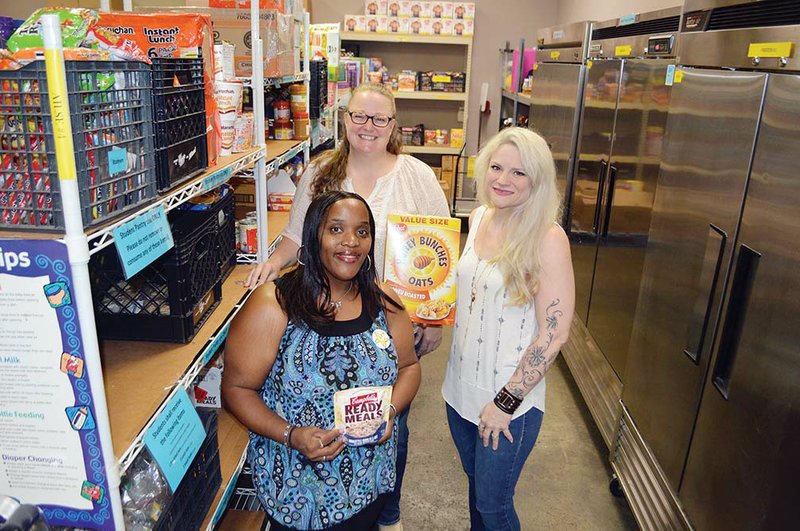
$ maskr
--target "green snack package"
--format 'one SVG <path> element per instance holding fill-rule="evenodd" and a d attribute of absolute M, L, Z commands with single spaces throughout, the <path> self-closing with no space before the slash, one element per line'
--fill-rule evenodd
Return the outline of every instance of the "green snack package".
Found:
<path fill-rule="evenodd" d="M 93 10 L 82 8 L 43 8 L 34 12 L 14 33 L 7 41 L 7 49 L 13 53 L 23 49 L 43 47 L 43 39 L 40 32 L 41 23 L 40 19 L 43 14 L 55 14 L 59 16 L 62 35 L 63 48 L 79 47 L 85 38 L 90 28 L 98 22 L 98 14 Z"/>

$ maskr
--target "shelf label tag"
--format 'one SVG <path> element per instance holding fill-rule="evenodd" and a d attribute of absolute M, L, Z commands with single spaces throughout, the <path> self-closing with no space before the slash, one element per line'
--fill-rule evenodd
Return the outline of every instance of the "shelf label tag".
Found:
<path fill-rule="evenodd" d="M 632 50 L 632 46 L 630 45 L 621 45 L 615 47 L 615 56 L 622 57 L 626 57 L 631 55 Z"/>
<path fill-rule="evenodd" d="M 232 174 L 232 170 L 231 165 L 209 175 L 202 180 L 201 187 L 204 192 L 215 188 L 229 180 Z"/>
<path fill-rule="evenodd" d="M 621 26 L 633 24 L 637 22 L 638 15 L 634 13 L 635 14 L 631 14 L 625 15 L 619 18 L 619 24 L 617 25 Z"/>
<path fill-rule="evenodd" d="M 550 59 L 554 60 L 558 60 L 560 58 L 561 52 L 559 51 L 551 51 L 550 54 Z"/>
<path fill-rule="evenodd" d="M 768 58 L 787 58 L 792 57 L 793 43 L 791 42 L 772 42 L 770 43 L 750 43 L 748 49 L 748 57 L 751 58 L 755 57 Z"/>
<path fill-rule="evenodd" d="M 112 233 L 115 240 L 118 254 L 126 279 L 130 278 L 161 256 L 174 246 L 174 242 L 164 206 L 159 206 L 140 215 L 114 229 Z"/>
<path fill-rule="evenodd" d="M 172 492 L 176 491 L 205 439 L 206 433 L 201 421 L 185 389 L 181 388 L 176 393 L 147 430 L 144 437 L 145 445 L 153 456 L 165 477 Z"/>
<path fill-rule="evenodd" d="M 208 364 L 214 356 L 219 349 L 221 345 L 225 340 L 228 334 L 230 327 L 230 323 L 228 323 L 218 332 L 209 346 L 205 350 L 203 354 L 203 361 L 204 365 Z"/>
<path fill-rule="evenodd" d="M 674 64 L 667 65 L 667 67 L 665 78 L 665 86 L 672 86 L 673 84 L 676 71 L 676 68 Z"/>
<path fill-rule="evenodd" d="M 677 69 L 676 68 L 674 75 L 674 83 L 677 84 L 682 82 L 683 77 L 684 73 L 683 70 Z"/>
<path fill-rule="evenodd" d="M 127 150 L 123 148 L 113 148 L 108 151 L 108 159 L 109 175 L 113 176 L 120 173 L 127 171 Z"/>

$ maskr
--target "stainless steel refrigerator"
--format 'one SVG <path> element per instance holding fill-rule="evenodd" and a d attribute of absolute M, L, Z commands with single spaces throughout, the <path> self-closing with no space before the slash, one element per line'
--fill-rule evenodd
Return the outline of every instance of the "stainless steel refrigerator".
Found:
<path fill-rule="evenodd" d="M 800 60 L 796 56 L 800 40 L 800 3 L 781 1 L 686 0 L 682 19 L 681 64 L 675 75 L 642 281 L 622 396 L 623 413 L 612 461 L 637 518 L 655 528 L 691 525 L 700 530 L 796 528 L 798 518 L 800 455 L 800 263 Z"/>
<path fill-rule="evenodd" d="M 593 24 L 590 43 L 575 166 L 565 227 L 569 233 L 576 284 L 576 315 L 570 340 L 561 350 L 604 439 L 610 447 L 617 426 L 624 371 L 650 221 L 670 92 L 667 82 L 668 67 L 674 66 L 680 15 L 680 7 Z"/>
<path fill-rule="evenodd" d="M 593 28 L 579 144 L 579 156 L 572 194 L 569 228 L 576 279 L 576 311 L 618 377 L 623 378 L 651 215 L 671 88 L 666 84 L 668 67 L 675 62 L 675 42 L 680 20 L 680 7 L 638 15 L 634 23 L 620 24 L 619 19 L 595 24 Z"/>
<path fill-rule="evenodd" d="M 586 69 L 585 63 L 591 22 L 580 22 L 566 25 L 544 28 L 537 33 L 537 59 L 532 78 L 528 127 L 540 133 L 548 141 L 554 156 L 557 173 L 557 187 L 562 198 L 563 220 L 568 219 L 570 192 L 576 157 L 576 150 Z"/>

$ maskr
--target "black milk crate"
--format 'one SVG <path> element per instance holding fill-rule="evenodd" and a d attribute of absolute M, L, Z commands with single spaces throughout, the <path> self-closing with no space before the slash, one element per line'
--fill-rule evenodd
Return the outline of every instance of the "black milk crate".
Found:
<path fill-rule="evenodd" d="M 87 227 L 104 222 L 152 200 L 156 195 L 152 121 L 151 67 L 145 63 L 117 61 L 67 61 L 65 65 L 73 141 L 83 223 Z M 45 63 L 40 59 L 18 70 L 0 70 L 0 227 L 30 230 L 59 230 L 64 228 L 63 208 L 57 169 L 56 150 L 48 92 Z"/>
<path fill-rule="evenodd" d="M 203 222 L 208 218 L 216 219 L 217 233 L 215 249 L 220 267 L 220 276 L 223 281 L 228 277 L 236 263 L 235 202 L 233 190 L 230 185 L 224 184 L 212 192 L 218 199 L 212 204 L 202 207 L 185 203 L 180 208 L 183 212 L 182 216 L 193 216 L 198 223 Z"/>
<path fill-rule="evenodd" d="M 203 65 L 203 58 L 153 58 L 153 99 L 155 130 L 155 144 L 158 191 L 164 191 L 191 178 L 205 170 L 208 163 L 206 133 L 206 119 Z"/>
<path fill-rule="evenodd" d="M 216 216 L 173 210 L 169 215 L 175 247 L 129 279 L 125 280 L 115 247 L 108 247 L 93 257 L 90 268 L 99 336 L 103 338 L 179 342 L 185 343 L 191 340 L 219 303 L 222 296 L 222 285 L 217 247 L 219 224 Z"/>
<path fill-rule="evenodd" d="M 214 500 L 215 496 L 221 485 L 221 472 L 218 439 L 217 414 L 216 410 L 197 410 L 206 430 L 206 437 L 201 447 L 174 494 L 169 504 L 156 523 L 155 530 L 160 531 L 193 531 L 199 529 Z"/>

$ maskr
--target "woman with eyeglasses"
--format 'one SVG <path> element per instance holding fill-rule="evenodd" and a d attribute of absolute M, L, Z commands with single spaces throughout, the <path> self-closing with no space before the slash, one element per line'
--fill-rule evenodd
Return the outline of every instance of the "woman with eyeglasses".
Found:
<path fill-rule="evenodd" d="M 388 214 L 410 214 L 448 217 L 450 213 L 447 201 L 431 168 L 413 156 L 402 154 L 402 140 L 397 119 L 394 98 L 390 90 L 381 85 L 363 83 L 353 91 L 345 116 L 345 136 L 337 148 L 310 164 L 298 183 L 288 224 L 282 235 L 281 241 L 267 261 L 257 265 L 248 277 L 246 285 L 252 288 L 276 278 L 281 270 L 296 263 L 298 250 L 302 244 L 302 229 L 307 210 L 312 200 L 324 192 L 335 190 L 353 192 L 365 198 L 375 218 L 374 266 L 379 277 L 383 279 Z M 399 500 L 407 453 L 408 435 L 407 411 L 395 420 L 398 432 L 397 479 L 394 494 L 387 503 L 378 521 L 383 531 L 401 529 Z M 422 356 L 436 349 L 441 344 L 442 330 L 438 325 L 415 330 L 417 355 Z"/>

